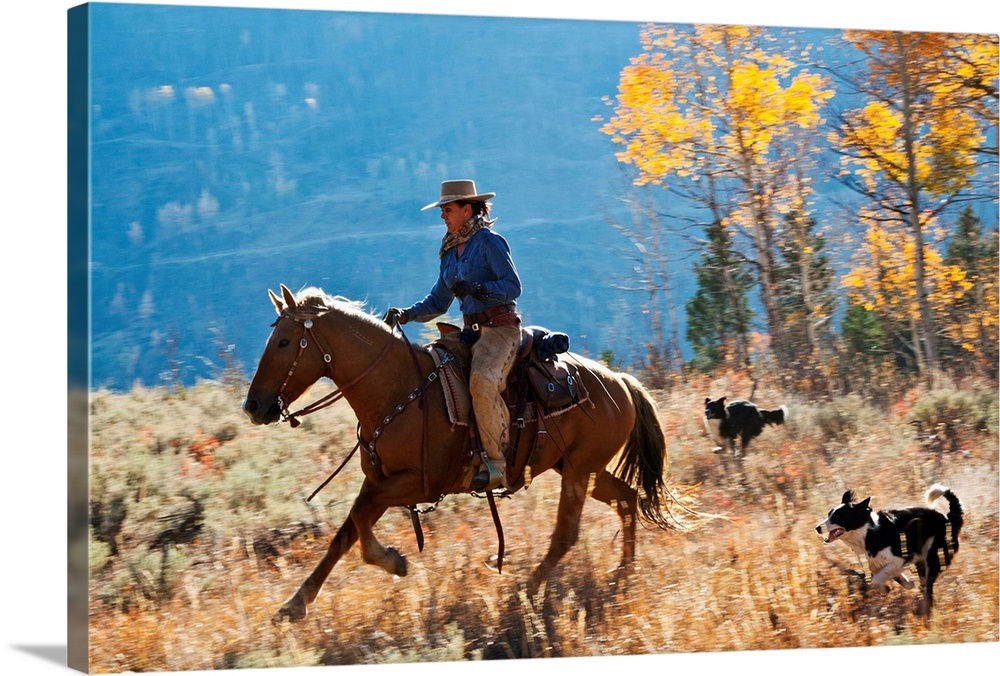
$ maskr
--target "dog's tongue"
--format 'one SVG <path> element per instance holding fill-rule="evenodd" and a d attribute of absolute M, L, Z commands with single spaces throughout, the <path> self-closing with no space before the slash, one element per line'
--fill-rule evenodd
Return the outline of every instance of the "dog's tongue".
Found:
<path fill-rule="evenodd" d="M 825 541 L 827 544 L 832 542 L 845 532 L 844 529 L 837 528 L 830 531 Z"/>

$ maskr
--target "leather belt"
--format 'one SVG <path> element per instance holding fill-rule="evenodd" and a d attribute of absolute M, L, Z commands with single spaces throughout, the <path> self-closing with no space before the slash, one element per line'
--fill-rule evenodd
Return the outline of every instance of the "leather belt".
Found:
<path fill-rule="evenodd" d="M 520 323 L 520 318 L 516 312 L 514 302 L 486 308 L 483 312 L 463 315 L 465 324 L 467 326 L 478 330 L 479 326 L 508 325 Z"/>

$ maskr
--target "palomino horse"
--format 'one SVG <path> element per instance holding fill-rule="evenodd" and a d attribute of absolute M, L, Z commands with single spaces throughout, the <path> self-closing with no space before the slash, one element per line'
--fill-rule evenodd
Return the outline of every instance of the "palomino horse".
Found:
<path fill-rule="evenodd" d="M 268 291 L 278 315 L 242 407 L 254 424 L 268 424 L 286 420 L 297 426 L 296 416 L 310 412 L 311 406 L 290 415 L 287 407 L 323 376 L 331 379 L 356 414 L 364 480 L 347 518 L 316 568 L 274 616 L 276 621 L 302 619 L 338 560 L 359 539 L 363 560 L 401 577 L 407 573 L 406 559 L 395 548 L 382 546 L 373 533 L 373 526 L 388 508 L 438 502 L 444 495 L 470 492 L 469 432 L 450 422 L 442 388 L 433 382 L 436 366 L 429 350 L 411 346 L 405 337 L 352 302 L 328 296 L 318 289 L 306 289 L 296 297 L 282 284 L 280 298 Z M 561 356 L 575 360 L 593 405 L 578 406 L 547 422 L 551 442 L 531 459 L 531 477 L 552 468 L 562 475 L 557 521 L 548 552 L 527 581 L 531 597 L 556 564 L 577 541 L 584 502 L 588 494 L 616 509 L 622 522 L 623 552 L 620 565 L 623 569 L 634 559 L 636 524 L 638 517 L 665 529 L 683 527 L 669 507 L 684 507 L 664 483 L 665 441 L 652 400 L 641 384 L 628 374 L 612 372 L 598 363 L 569 353 Z M 529 423 L 520 436 L 520 444 L 532 444 L 537 423 Z M 608 468 L 617 457 L 615 470 Z"/>

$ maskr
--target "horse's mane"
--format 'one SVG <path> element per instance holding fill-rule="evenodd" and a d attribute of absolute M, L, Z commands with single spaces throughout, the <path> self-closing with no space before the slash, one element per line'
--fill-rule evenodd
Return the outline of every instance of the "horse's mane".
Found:
<path fill-rule="evenodd" d="M 379 326 L 384 329 L 389 329 L 379 318 L 365 311 L 365 305 L 363 301 L 352 300 L 342 296 L 329 294 L 318 287 L 306 287 L 295 294 L 297 307 L 293 310 L 285 309 L 291 316 L 300 319 L 304 319 L 320 317 L 332 311 L 337 311 L 357 317 Z"/>

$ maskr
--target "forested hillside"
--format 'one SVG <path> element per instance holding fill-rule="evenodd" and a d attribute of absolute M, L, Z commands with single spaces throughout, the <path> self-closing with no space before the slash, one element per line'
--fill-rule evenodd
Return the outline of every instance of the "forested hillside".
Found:
<path fill-rule="evenodd" d="M 435 279 L 440 220 L 419 208 L 435 198 L 440 180 L 462 176 L 495 193 L 496 227 L 510 242 L 526 290 L 518 302 L 526 322 L 568 332 L 574 350 L 647 373 L 654 385 L 695 370 L 736 368 L 753 377 L 778 369 L 789 386 L 827 393 L 853 391 L 886 374 L 926 379 L 939 372 L 995 380 L 997 347 L 997 36 L 709 26 L 640 26 L 632 23 L 97 4 L 91 9 L 92 247 L 92 384 L 124 389 L 136 382 L 188 384 L 234 367 L 251 371 L 271 322 L 267 288 L 314 286 L 367 303 L 373 313 L 422 298 Z"/>

